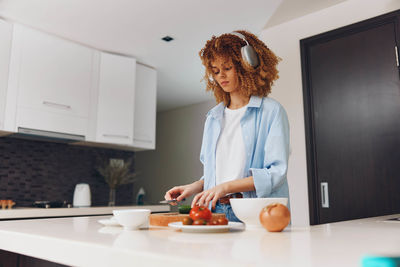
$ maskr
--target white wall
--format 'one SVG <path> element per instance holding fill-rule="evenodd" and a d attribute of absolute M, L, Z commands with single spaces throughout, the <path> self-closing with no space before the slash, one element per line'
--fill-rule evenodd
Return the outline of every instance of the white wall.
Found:
<path fill-rule="evenodd" d="M 209 101 L 181 108 L 174 110 L 157 113 L 156 151 L 148 151 L 136 152 L 136 159 L 135 168 L 138 173 L 139 181 L 134 184 L 134 191 L 138 190 L 140 186 L 143 186 L 146 192 L 145 200 L 154 203 L 164 199 L 165 192 L 172 186 L 190 183 L 200 178 L 203 174 L 203 168 L 199 159 L 204 125 L 207 112 L 215 105 L 215 101 Z M 188 198 L 185 202 L 189 204 L 192 202 Z"/>
<path fill-rule="evenodd" d="M 279 64 L 280 76 L 273 89 L 271 96 L 281 102 L 287 111 L 290 120 L 292 153 L 289 160 L 289 167 L 288 176 L 290 191 L 292 219 L 293 225 L 309 225 L 308 194 L 305 137 L 302 88 L 300 53 L 300 40 L 305 38 L 383 14 L 400 8 L 400 0 L 350 0 L 331 7 L 265 30 L 260 35 L 261 39 L 279 56 L 284 60 Z M 175 110 L 159 113 L 157 120 L 157 137 L 156 151 L 136 152 L 136 170 L 140 172 L 141 181 L 134 185 L 136 190 L 142 185 L 148 193 L 146 200 L 153 202 L 163 199 L 165 191 L 172 186 L 191 182 L 201 176 L 202 168 L 199 157 L 203 127 L 206 113 L 215 103 L 211 101 Z"/>
<path fill-rule="evenodd" d="M 272 97 L 276 99 L 285 107 L 290 121 L 292 153 L 289 160 L 288 178 L 290 190 L 292 217 L 292 221 L 294 225 L 309 225 L 307 176 L 305 134 L 302 88 L 300 48 L 299 40 L 315 35 L 389 12 L 400 8 L 400 0 L 349 0 L 331 7 L 265 30 L 261 33 L 260 37 L 282 60 L 279 66 L 280 74 L 280 78 L 276 83 L 272 91 Z"/>

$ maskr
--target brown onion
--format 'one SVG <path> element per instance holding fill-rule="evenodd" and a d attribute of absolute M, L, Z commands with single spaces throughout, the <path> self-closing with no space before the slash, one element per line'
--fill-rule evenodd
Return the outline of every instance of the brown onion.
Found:
<path fill-rule="evenodd" d="M 290 212 L 286 206 L 282 204 L 278 203 L 273 203 L 262 209 L 260 213 L 259 218 L 261 223 L 265 229 L 271 232 L 279 232 L 281 231 L 289 224 L 290 220 Z"/>

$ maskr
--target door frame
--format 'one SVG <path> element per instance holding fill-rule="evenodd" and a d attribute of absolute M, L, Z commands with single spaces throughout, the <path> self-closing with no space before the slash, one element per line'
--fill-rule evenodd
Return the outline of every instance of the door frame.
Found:
<path fill-rule="evenodd" d="M 399 45 L 400 30 L 399 26 L 400 22 L 400 9 L 392 12 L 372 18 L 346 26 L 330 31 L 300 40 L 301 63 L 302 75 L 303 99 L 306 145 L 307 171 L 310 225 L 320 224 L 320 216 L 319 211 L 321 199 L 321 194 L 318 182 L 318 178 L 316 156 L 316 148 L 314 132 L 314 127 L 313 106 L 312 108 L 313 98 L 311 84 L 309 57 L 309 48 L 313 45 L 344 37 L 379 26 L 394 22 L 395 28 L 395 41 L 398 48 L 399 55 L 400 57 L 400 49 Z"/>

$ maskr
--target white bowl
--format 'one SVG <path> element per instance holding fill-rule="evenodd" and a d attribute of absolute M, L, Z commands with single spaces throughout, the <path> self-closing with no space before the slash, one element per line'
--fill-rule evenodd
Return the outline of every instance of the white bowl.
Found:
<path fill-rule="evenodd" d="M 231 198 L 230 201 L 234 214 L 246 225 L 246 229 L 258 229 L 262 228 L 262 226 L 259 219 L 259 215 L 262 209 L 267 206 L 273 203 L 280 203 L 286 206 L 288 202 L 288 198 Z"/>
<path fill-rule="evenodd" d="M 113 210 L 113 213 L 115 220 L 127 230 L 133 230 L 137 229 L 148 221 L 149 216 L 151 212 L 149 209 L 127 209 L 125 210 Z"/>

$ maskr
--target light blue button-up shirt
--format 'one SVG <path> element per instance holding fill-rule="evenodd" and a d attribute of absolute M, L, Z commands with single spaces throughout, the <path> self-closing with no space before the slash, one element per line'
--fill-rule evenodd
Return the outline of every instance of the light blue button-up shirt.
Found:
<path fill-rule="evenodd" d="M 279 102 L 268 97 L 263 98 L 255 96 L 251 96 L 245 112 L 240 122 L 246 154 L 245 173 L 245 177 L 253 176 L 255 188 L 255 191 L 243 192 L 244 198 L 279 197 L 289 197 L 288 185 L 286 175 L 287 174 L 289 150 L 289 125 L 286 112 Z M 201 179 L 204 179 L 204 191 L 216 186 L 216 147 L 220 132 L 224 109 L 225 107 L 223 101 L 208 112 L 204 128 L 203 139 L 200 156 L 200 160 L 203 164 L 204 169 L 204 173 Z"/>

